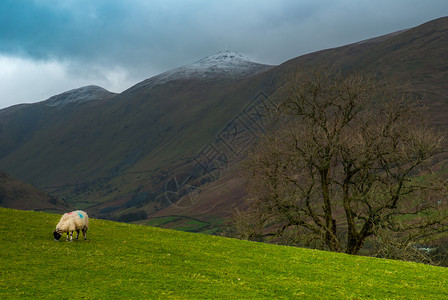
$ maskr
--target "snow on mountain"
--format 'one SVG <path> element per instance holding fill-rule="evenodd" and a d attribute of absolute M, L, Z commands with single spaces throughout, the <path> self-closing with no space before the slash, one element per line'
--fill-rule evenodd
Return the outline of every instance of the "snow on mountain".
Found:
<path fill-rule="evenodd" d="M 166 76 L 171 77 L 188 77 L 197 76 L 207 78 L 225 75 L 231 77 L 237 77 L 252 73 L 266 66 L 251 62 L 248 58 L 234 52 L 226 51 L 224 52 L 220 52 L 214 55 L 202 59 L 194 63 L 165 73 Z"/>
<path fill-rule="evenodd" d="M 92 100 L 97 100 L 104 99 L 109 97 L 114 94 L 101 87 L 93 85 L 89 85 L 91 86 L 87 86 L 71 90 L 58 95 L 53 96 L 47 100 L 43 101 L 46 105 L 51 107 L 58 106 L 62 106 L 71 103 L 80 103 Z"/>
<path fill-rule="evenodd" d="M 194 78 L 201 79 L 228 78 L 236 79 L 251 74 L 255 74 L 271 67 L 271 66 L 256 63 L 252 62 L 247 58 L 237 53 L 230 51 L 223 51 L 211 56 L 206 57 L 192 64 L 180 67 L 166 72 L 143 81 L 134 87 L 149 86 L 153 86 L 173 80 L 190 79 Z"/>

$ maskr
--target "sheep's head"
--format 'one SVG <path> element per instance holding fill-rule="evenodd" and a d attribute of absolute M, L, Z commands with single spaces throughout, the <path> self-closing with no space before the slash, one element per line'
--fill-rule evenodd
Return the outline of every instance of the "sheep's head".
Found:
<path fill-rule="evenodd" d="M 57 230 L 55 230 L 54 229 L 53 234 L 55 241 L 57 241 L 61 238 L 62 234 Z"/>

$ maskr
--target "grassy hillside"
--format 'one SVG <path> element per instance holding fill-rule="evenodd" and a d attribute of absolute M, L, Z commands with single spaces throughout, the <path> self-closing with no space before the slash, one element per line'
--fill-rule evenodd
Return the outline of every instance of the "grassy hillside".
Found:
<path fill-rule="evenodd" d="M 415 298 L 440 299 L 448 297 L 448 269 L 418 264 L 356 256 L 242 241 L 213 236 L 180 232 L 163 229 L 92 219 L 87 241 L 54 242 L 51 233 L 61 216 L 39 212 L 22 211 L 0 208 L 0 298 L 24 297 L 53 298 L 57 297 L 116 298 L 146 298 L 150 297 L 173 298 L 256 298 L 280 297 L 289 298 L 300 296 L 310 298 Z"/>

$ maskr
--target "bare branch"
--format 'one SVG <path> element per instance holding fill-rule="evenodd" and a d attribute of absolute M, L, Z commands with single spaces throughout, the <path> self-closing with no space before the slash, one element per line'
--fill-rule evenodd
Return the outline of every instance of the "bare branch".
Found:
<path fill-rule="evenodd" d="M 399 93 L 397 87 L 389 84 L 381 90 L 373 76 L 355 73 L 343 74 L 323 68 L 299 71 L 289 75 L 278 97 L 277 109 L 278 125 L 262 139 L 254 149 L 245 166 L 248 172 L 248 192 L 251 202 L 247 211 L 238 215 L 243 219 L 252 221 L 257 226 L 240 226 L 243 230 L 247 227 L 253 237 L 267 236 L 280 238 L 287 235 L 291 241 L 315 244 L 318 239 L 322 248 L 355 254 L 360 251 L 369 237 L 375 236 L 381 245 L 379 234 L 392 236 L 386 240 L 403 243 L 406 247 L 431 234 L 440 233 L 442 228 L 446 228 L 448 221 L 446 210 L 447 206 L 438 204 L 439 199 L 447 200 L 446 182 L 441 184 L 435 173 L 427 172 L 434 158 L 444 150 L 442 137 L 425 124 L 419 107 L 407 99 L 408 95 Z"/>

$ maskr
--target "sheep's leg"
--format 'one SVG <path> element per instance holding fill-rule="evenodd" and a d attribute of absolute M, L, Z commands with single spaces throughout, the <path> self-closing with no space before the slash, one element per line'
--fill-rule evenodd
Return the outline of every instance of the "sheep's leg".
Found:
<path fill-rule="evenodd" d="M 79 229 L 75 231 L 77 232 L 76 240 L 77 239 L 78 241 L 79 233 L 80 233 Z"/>
<path fill-rule="evenodd" d="M 70 233 L 70 240 L 72 243 L 73 239 L 73 231 L 69 231 Z"/>
<path fill-rule="evenodd" d="M 66 241 L 69 241 L 70 239 L 70 231 L 66 231 L 68 232 L 65 234 L 67 234 Z"/>
<path fill-rule="evenodd" d="M 82 231 L 84 238 L 85 241 L 87 238 L 87 234 L 86 236 L 87 230 L 86 228 L 83 228 Z"/>

